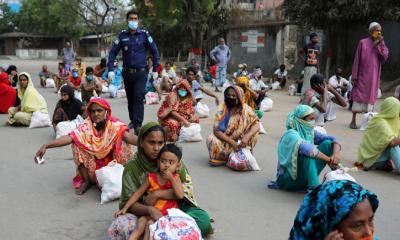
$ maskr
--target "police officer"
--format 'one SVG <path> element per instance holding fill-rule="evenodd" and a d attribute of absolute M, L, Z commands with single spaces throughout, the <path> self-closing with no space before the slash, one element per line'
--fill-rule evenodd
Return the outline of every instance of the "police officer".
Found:
<path fill-rule="evenodd" d="M 159 63 L 159 53 L 156 45 L 149 33 L 145 30 L 138 27 L 139 23 L 139 13 L 135 10 L 131 10 L 126 15 L 128 25 L 128 29 L 122 31 L 114 42 L 109 54 L 108 65 L 109 72 L 113 72 L 114 68 L 113 63 L 120 50 L 122 49 L 123 61 L 123 70 L 122 74 L 124 81 L 125 89 L 128 101 L 128 108 L 130 121 L 129 128 L 134 129 L 136 134 L 141 126 L 143 121 L 144 113 L 144 108 L 145 86 L 147 80 L 148 72 L 147 57 L 146 59 L 147 50 L 150 50 L 153 57 L 153 71 L 152 76 L 154 80 L 158 78 L 157 70 Z"/>

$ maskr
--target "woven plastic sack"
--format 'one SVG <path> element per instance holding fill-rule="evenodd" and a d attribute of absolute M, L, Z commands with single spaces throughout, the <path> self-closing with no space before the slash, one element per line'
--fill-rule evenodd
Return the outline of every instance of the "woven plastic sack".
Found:
<path fill-rule="evenodd" d="M 120 164 L 115 161 L 112 161 L 106 166 L 99 169 L 95 171 L 96 176 L 98 185 L 101 187 L 101 204 L 114 200 L 119 199 L 121 195 L 122 185 L 122 178 L 124 167 Z"/>
<path fill-rule="evenodd" d="M 179 142 L 195 142 L 202 141 L 201 131 L 201 127 L 200 124 L 195 123 L 191 123 L 189 127 L 185 127 L 183 126 L 180 131 L 179 138 Z"/>
<path fill-rule="evenodd" d="M 39 111 L 35 111 L 37 112 L 33 112 L 30 123 L 29 128 L 35 128 L 46 127 L 51 126 L 51 122 L 48 113 L 43 113 Z"/>

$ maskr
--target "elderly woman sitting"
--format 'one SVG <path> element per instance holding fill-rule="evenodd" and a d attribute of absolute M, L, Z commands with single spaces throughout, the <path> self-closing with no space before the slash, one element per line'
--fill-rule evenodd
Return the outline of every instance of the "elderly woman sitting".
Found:
<path fill-rule="evenodd" d="M 209 151 L 209 164 L 212 166 L 217 166 L 224 165 L 228 161 L 229 155 L 232 151 L 237 151 L 241 148 L 250 147 L 252 150 L 256 144 L 259 130 L 259 121 L 253 110 L 245 102 L 242 89 L 236 86 L 229 86 L 224 93 L 224 102 L 218 112 L 217 111 L 214 127 L 214 132 L 208 138 L 206 143 Z"/>
<path fill-rule="evenodd" d="M 111 108 L 107 101 L 101 98 L 93 98 L 89 103 L 87 109 L 88 117 L 77 129 L 66 136 L 63 136 L 46 144 L 42 145 L 36 154 L 36 158 L 42 158 L 48 148 L 52 148 L 64 146 L 72 144 L 72 150 L 78 174 L 73 180 L 73 184 L 76 189 L 76 194 L 81 195 L 89 188 L 92 183 L 96 184 L 96 176 L 94 171 L 108 165 L 109 162 L 115 160 L 119 163 L 123 164 L 129 160 L 133 155 L 133 149 L 129 144 L 136 144 L 137 137 L 129 133 L 128 126 L 116 118 L 112 117 L 112 113 Z"/>
<path fill-rule="evenodd" d="M 363 188 L 359 184 L 346 180 L 336 180 L 322 184 L 306 195 L 299 209 L 292 228 L 290 234 L 289 240 L 370 240 L 378 240 L 374 236 L 374 224 L 373 219 L 379 204 L 377 196 L 373 193 Z"/>
<path fill-rule="evenodd" d="M 9 125 L 20 125 L 29 126 L 32 117 L 32 113 L 38 111 L 44 113 L 48 113 L 47 106 L 46 102 L 42 95 L 35 89 L 30 75 L 25 72 L 21 72 L 18 77 L 19 78 L 17 91 L 18 93 L 18 97 L 20 101 L 20 105 L 16 107 L 12 107 L 8 109 L 8 115 L 9 113 L 8 122 Z"/>
<path fill-rule="evenodd" d="M 368 125 L 359 149 L 358 161 L 355 165 L 361 168 L 384 168 L 386 164 L 387 164 L 391 170 L 392 160 L 396 166 L 396 170 L 400 173 L 400 101 L 393 97 L 390 97 L 385 99 L 381 106 L 381 112 L 372 118 Z"/>
<path fill-rule="evenodd" d="M 165 130 L 167 134 L 167 141 L 173 142 L 177 141 L 179 136 L 180 130 L 182 126 L 188 127 L 192 123 L 199 123 L 199 118 L 195 114 L 193 106 L 194 105 L 194 101 L 189 83 L 185 80 L 181 80 L 175 87 L 172 91 L 166 98 L 159 109 L 158 114 L 159 121 Z"/>
<path fill-rule="evenodd" d="M 277 180 L 269 184 L 269 188 L 277 188 L 291 191 L 304 190 L 308 188 L 314 188 L 320 184 L 318 177 L 319 173 L 322 171 L 326 164 L 330 164 L 333 168 L 337 166 L 341 157 L 340 152 L 341 147 L 335 138 L 331 136 L 325 135 L 314 130 L 315 124 L 315 119 L 314 110 L 310 107 L 306 105 L 298 105 L 293 112 L 289 114 L 286 123 L 287 130 L 282 137 L 278 146 L 278 161 Z"/>

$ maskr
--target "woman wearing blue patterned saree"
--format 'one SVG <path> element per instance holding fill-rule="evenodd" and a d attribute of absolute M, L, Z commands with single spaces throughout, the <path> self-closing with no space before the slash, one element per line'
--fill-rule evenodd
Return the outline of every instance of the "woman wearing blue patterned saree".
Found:
<path fill-rule="evenodd" d="M 363 188 L 357 183 L 346 180 L 336 180 L 322 184 L 306 195 L 299 209 L 295 219 L 294 224 L 291 230 L 289 240 L 378 240 L 374 235 L 374 215 L 378 207 L 379 203 L 377 196 L 373 193 Z"/>
<path fill-rule="evenodd" d="M 327 163 L 332 167 L 337 166 L 341 157 L 340 152 L 341 148 L 335 137 L 323 134 L 314 130 L 315 124 L 315 119 L 314 110 L 310 107 L 306 105 L 298 105 L 293 112 L 289 114 L 286 123 L 287 130 L 282 137 L 278 146 L 278 161 L 277 180 L 269 184 L 269 188 L 277 188 L 292 191 L 300 191 L 313 188 L 320 185 L 318 176 Z"/>

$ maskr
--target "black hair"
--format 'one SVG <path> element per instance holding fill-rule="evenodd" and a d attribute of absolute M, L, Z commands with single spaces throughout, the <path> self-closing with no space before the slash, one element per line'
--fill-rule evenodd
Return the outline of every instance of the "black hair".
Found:
<path fill-rule="evenodd" d="M 15 65 L 12 65 L 8 66 L 8 67 L 6 71 L 8 75 L 9 74 L 10 75 L 12 71 L 17 71 L 17 67 Z"/>
<path fill-rule="evenodd" d="M 314 32 L 313 32 L 309 35 L 309 39 L 312 40 L 312 38 L 319 36 Z"/>
<path fill-rule="evenodd" d="M 320 85 L 322 85 L 324 82 L 324 76 L 321 74 L 314 74 L 311 78 L 310 80 L 311 86 Z"/>
<path fill-rule="evenodd" d="M 186 75 L 187 74 L 190 72 L 194 72 L 192 73 L 196 74 L 196 72 L 194 68 L 195 67 L 188 67 L 186 71 Z"/>
<path fill-rule="evenodd" d="M 86 73 L 90 73 L 88 72 L 93 73 L 94 72 L 93 68 L 89 66 L 87 67 L 86 68 Z"/>
<path fill-rule="evenodd" d="M 169 65 L 167 64 L 172 65 L 172 62 L 171 61 L 167 61 L 165 64 L 165 65 Z"/>
<path fill-rule="evenodd" d="M 285 64 L 281 64 L 280 67 L 281 69 L 282 67 L 285 68 Z"/>
<path fill-rule="evenodd" d="M 157 132 L 158 131 L 162 133 L 164 137 L 164 141 L 166 141 L 166 135 L 165 131 L 162 126 L 158 125 L 156 125 L 151 127 L 141 136 L 141 140 L 142 140 L 147 137 L 149 133 L 153 132 Z"/>
<path fill-rule="evenodd" d="M 165 144 L 163 148 L 160 151 L 159 156 L 160 156 L 165 152 L 170 152 L 174 154 L 178 159 L 180 161 L 182 157 L 182 153 L 181 148 L 180 148 L 176 145 L 172 143 L 168 143 L 170 144 Z"/>
<path fill-rule="evenodd" d="M 139 19 L 139 12 L 135 9 L 131 9 L 133 10 L 128 11 L 126 15 L 126 20 L 128 20 L 130 15 L 137 15 Z"/>

